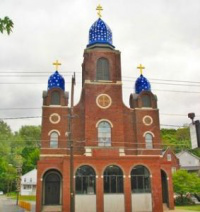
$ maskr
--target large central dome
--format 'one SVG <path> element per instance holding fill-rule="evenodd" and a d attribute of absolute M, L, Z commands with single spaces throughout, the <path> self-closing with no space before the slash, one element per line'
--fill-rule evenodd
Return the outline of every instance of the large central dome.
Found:
<path fill-rule="evenodd" d="M 89 44 L 86 46 L 88 47 L 95 44 L 107 44 L 113 47 L 114 49 L 114 46 L 112 44 L 112 32 L 108 25 L 100 18 L 91 26 L 89 33 Z"/>

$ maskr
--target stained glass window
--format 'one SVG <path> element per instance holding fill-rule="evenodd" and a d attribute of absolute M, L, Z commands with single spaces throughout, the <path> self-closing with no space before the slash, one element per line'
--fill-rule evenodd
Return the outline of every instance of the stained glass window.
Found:
<path fill-rule="evenodd" d="M 103 121 L 99 123 L 98 128 L 98 145 L 101 146 L 111 146 L 111 127 L 109 123 L 105 121 Z"/>

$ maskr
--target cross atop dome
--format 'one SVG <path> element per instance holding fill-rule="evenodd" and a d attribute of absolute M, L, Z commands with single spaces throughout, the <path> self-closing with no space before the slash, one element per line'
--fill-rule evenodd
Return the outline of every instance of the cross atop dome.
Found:
<path fill-rule="evenodd" d="M 136 68 L 139 69 L 140 69 L 140 73 L 142 76 L 143 72 L 143 69 L 145 69 L 144 65 L 143 67 L 142 64 L 141 64 Z"/>
<path fill-rule="evenodd" d="M 140 69 L 140 75 L 137 79 L 135 83 L 135 92 L 136 94 L 140 94 L 143 91 L 151 91 L 151 85 L 147 78 L 146 79 L 143 75 L 143 69 L 145 69 L 145 67 L 141 64 L 136 68 L 139 69 Z"/>
<path fill-rule="evenodd" d="M 102 10 L 103 12 L 103 9 L 101 5 L 99 4 L 96 9 L 98 12 L 97 13 L 100 19 L 102 17 L 101 12 Z"/>
<path fill-rule="evenodd" d="M 89 31 L 89 44 L 86 46 L 88 47 L 96 45 L 103 45 L 105 47 L 106 45 L 112 48 L 116 48 L 112 45 L 112 32 L 108 25 L 100 18 L 102 17 L 101 12 L 103 9 L 101 5 L 99 4 L 96 9 L 99 17 L 97 21 L 92 25 Z"/>
<path fill-rule="evenodd" d="M 57 72 L 58 71 L 58 67 L 61 66 L 61 63 L 57 62 L 59 61 L 57 59 L 53 64 L 55 67 Z"/>

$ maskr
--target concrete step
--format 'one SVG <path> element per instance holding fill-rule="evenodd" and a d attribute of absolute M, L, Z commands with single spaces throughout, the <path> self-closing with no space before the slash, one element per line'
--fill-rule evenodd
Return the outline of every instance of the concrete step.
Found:
<path fill-rule="evenodd" d="M 42 212 L 62 212 L 62 206 L 54 206 L 48 205 L 50 206 L 43 206 Z"/>
<path fill-rule="evenodd" d="M 163 211 L 169 211 L 169 209 L 166 203 L 163 203 Z"/>

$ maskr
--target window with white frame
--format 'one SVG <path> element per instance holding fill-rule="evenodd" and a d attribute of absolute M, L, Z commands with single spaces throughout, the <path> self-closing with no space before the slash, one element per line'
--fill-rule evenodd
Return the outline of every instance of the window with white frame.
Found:
<path fill-rule="evenodd" d="M 146 133 L 145 135 L 145 139 L 146 149 L 152 149 L 153 147 L 153 137 L 150 133 Z"/>
<path fill-rule="evenodd" d="M 60 93 L 57 91 L 53 91 L 51 95 L 51 105 L 60 105 Z"/>
<path fill-rule="evenodd" d="M 98 145 L 101 146 L 111 146 L 111 127 L 110 123 L 106 121 L 103 121 L 99 123 L 98 128 Z"/>
<path fill-rule="evenodd" d="M 173 175 L 176 171 L 176 167 L 172 167 L 171 170 Z"/>
<path fill-rule="evenodd" d="M 109 65 L 109 63 L 107 59 L 105 58 L 99 58 L 97 62 L 96 78 L 98 80 L 110 80 Z"/>
<path fill-rule="evenodd" d="M 167 154 L 167 161 L 171 161 L 172 159 L 171 154 Z"/>
<path fill-rule="evenodd" d="M 50 135 L 50 148 L 58 148 L 58 133 L 56 132 L 52 132 Z"/>

